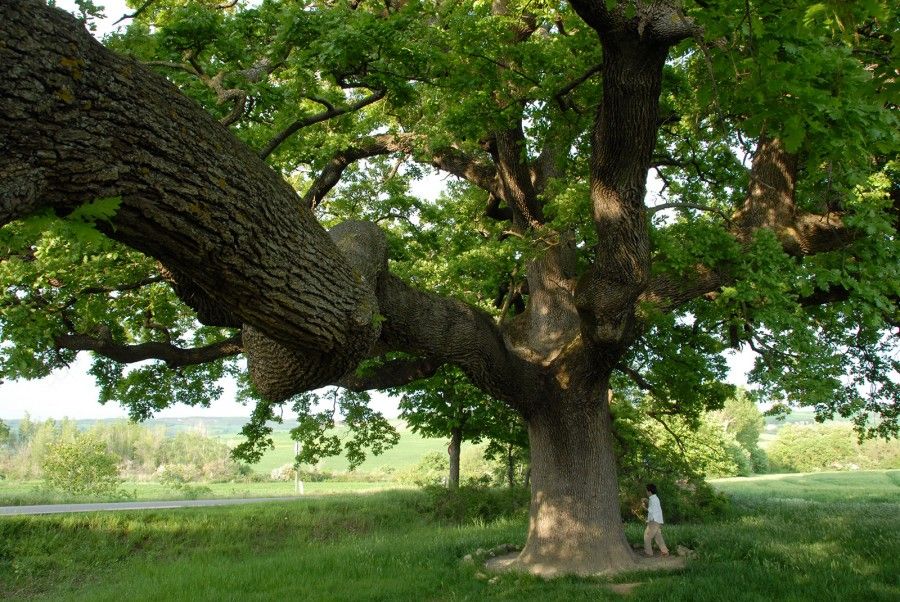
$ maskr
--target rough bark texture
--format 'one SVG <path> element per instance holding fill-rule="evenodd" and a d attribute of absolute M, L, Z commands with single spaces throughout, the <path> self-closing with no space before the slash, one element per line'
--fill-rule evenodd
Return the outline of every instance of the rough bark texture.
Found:
<path fill-rule="evenodd" d="M 291 187 L 199 107 L 181 94 L 163 78 L 102 48 L 71 16 L 30 1 L 7 0 L 0 5 L 3 40 L 0 50 L 0 225 L 46 207 L 62 214 L 97 198 L 121 197 L 121 204 L 109 235 L 176 268 L 206 299 L 289 348 L 329 353 L 329 360 L 314 380 L 327 381 L 339 376 L 366 354 L 377 335 L 377 303 L 307 208 L 300 207 Z"/>
<path fill-rule="evenodd" d="M 604 94 L 594 126 L 591 165 L 591 198 L 594 220 L 599 242 L 593 269 L 578 282 L 577 302 L 582 315 L 585 336 L 613 354 L 620 353 L 633 337 L 635 325 L 633 311 L 638 297 L 647 285 L 650 277 L 650 253 L 649 232 L 644 202 L 646 177 L 656 139 L 658 104 L 667 47 L 642 41 L 627 33 L 616 33 L 612 41 L 604 45 Z"/>
<path fill-rule="evenodd" d="M 608 405 L 595 400 L 607 398 L 602 384 L 589 390 L 582 390 L 583 379 L 573 379 L 578 381 L 550 404 L 532 414 L 529 420 L 529 438 L 531 449 L 531 505 L 528 539 L 518 561 L 528 570 L 546 576 L 571 573 L 584 575 L 625 570 L 634 566 L 635 558 L 625 537 L 619 506 L 616 467 Z"/>

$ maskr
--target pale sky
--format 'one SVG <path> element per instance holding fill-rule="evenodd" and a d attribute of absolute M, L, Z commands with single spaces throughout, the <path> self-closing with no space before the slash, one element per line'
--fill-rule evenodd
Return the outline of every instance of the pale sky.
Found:
<path fill-rule="evenodd" d="M 0 385 L 0 420 L 21 419 L 27 411 L 32 418 L 40 419 L 69 417 L 75 419 L 100 418 L 124 418 L 128 414 L 116 403 L 102 405 L 98 403 L 98 391 L 93 379 L 87 372 L 90 362 L 88 354 L 83 351 L 70 368 L 57 371 L 46 378 L 34 381 L 7 381 Z M 252 407 L 243 406 L 235 401 L 236 388 L 233 382 L 225 382 L 223 396 L 211 404 L 210 408 L 196 408 L 182 405 L 174 406 L 159 413 L 157 417 L 232 416 L 244 416 L 249 417 Z M 96 35 L 100 37 L 113 29 L 112 24 L 123 15 L 132 12 L 121 0 L 101 0 L 96 3 L 105 6 L 106 19 L 98 23 Z M 747 352 L 729 354 L 728 360 L 731 371 L 728 381 L 738 385 L 746 385 L 746 373 L 752 365 L 752 354 Z M 413 193 L 428 198 L 435 198 L 442 185 L 440 178 L 434 176 L 417 183 Z M 381 411 L 391 418 L 397 415 L 396 399 L 375 392 L 372 404 L 373 408 Z M 75 10 L 74 0 L 57 0 L 57 6 L 67 10 Z"/>

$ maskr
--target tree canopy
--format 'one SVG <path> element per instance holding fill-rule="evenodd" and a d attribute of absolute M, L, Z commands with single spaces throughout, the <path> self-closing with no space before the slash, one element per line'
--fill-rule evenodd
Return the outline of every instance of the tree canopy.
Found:
<path fill-rule="evenodd" d="M 821 416 L 852 416 L 862 434 L 897 436 L 898 244 L 897 12 L 891 2 L 692 1 L 446 2 L 437 0 L 237 2 L 164 0 L 136 3 L 127 30 L 104 40 L 111 53 L 94 46 L 58 13 L 42 12 L 34 0 L 15 0 L 1 10 L 6 45 L 1 48 L 0 271 L 3 378 L 36 378 L 69 363 L 78 351 L 91 351 L 103 401 L 120 400 L 139 418 L 175 401 L 202 405 L 218 393 L 218 378 L 244 372 L 239 353 L 249 360 L 246 395 L 258 400 L 247 449 L 265 440 L 265 421 L 279 404 L 317 386 L 340 385 L 354 391 L 401 386 L 450 364 L 459 367 L 477 388 L 520 413 L 529 425 L 535 491 L 551 501 L 535 506 L 523 563 L 533 566 L 551 557 L 578 572 L 631 564 L 610 498 L 580 507 L 561 473 L 585 472 L 584 491 L 616 489 L 607 391 L 632 399 L 649 395 L 645 411 L 696 420 L 702 410 L 720 408 L 733 389 L 723 383 L 727 350 L 748 347 L 759 354 L 751 378 L 764 398 L 814 407 Z M 583 537 L 562 545 L 548 525 L 564 515 Z M 422 198 L 415 183 L 436 173 L 446 180 L 438 199 Z"/>

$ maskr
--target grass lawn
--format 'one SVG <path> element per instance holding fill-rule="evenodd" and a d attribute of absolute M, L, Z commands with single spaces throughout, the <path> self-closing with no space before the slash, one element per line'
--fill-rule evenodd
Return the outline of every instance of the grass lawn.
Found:
<path fill-rule="evenodd" d="M 896 503 L 900 502 L 900 470 L 874 470 L 854 472 L 826 472 L 764 475 L 748 478 L 736 477 L 712 480 L 713 485 L 718 489 L 741 499 L 747 497 L 751 499 L 761 497 L 780 502 L 803 501 L 830 503 Z"/>
<path fill-rule="evenodd" d="M 478 568 L 460 564 L 460 558 L 478 548 L 523 541 L 528 518 L 523 514 L 486 523 L 443 524 L 428 517 L 429 499 L 420 491 L 390 491 L 364 495 L 345 495 L 236 507 L 0 518 L 0 597 L 58 600 L 378 600 L 391 601 L 516 600 L 622 600 L 605 587 L 609 580 L 569 578 L 547 582 L 523 575 L 502 575 L 493 583 L 477 578 Z M 627 599 L 639 601 L 756 600 L 864 601 L 900 599 L 900 470 L 720 481 L 716 486 L 735 495 L 730 513 L 705 523 L 666 525 L 664 534 L 671 547 L 681 543 L 698 551 L 682 572 L 665 574 L 621 575 L 615 581 L 641 583 Z M 627 525 L 630 540 L 639 541 L 643 525 Z"/>

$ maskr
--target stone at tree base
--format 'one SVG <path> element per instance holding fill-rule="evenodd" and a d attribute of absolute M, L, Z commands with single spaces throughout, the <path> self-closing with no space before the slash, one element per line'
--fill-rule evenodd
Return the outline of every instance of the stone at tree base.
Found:
<path fill-rule="evenodd" d="M 678 545 L 676 549 L 676 554 L 681 557 L 688 557 L 694 555 L 695 551 L 682 545 Z"/>
<path fill-rule="evenodd" d="M 496 572 L 525 572 L 548 579 L 568 575 L 572 573 L 558 571 L 558 567 L 548 566 L 532 565 L 525 567 L 518 563 L 519 552 L 514 552 L 509 554 L 496 556 L 485 561 L 484 567 L 487 571 Z M 686 557 L 673 555 L 647 557 L 638 553 L 635 557 L 634 566 L 626 570 L 614 571 L 606 571 L 593 575 L 607 577 L 615 574 L 641 571 L 659 571 L 683 569 L 686 565 Z"/>

